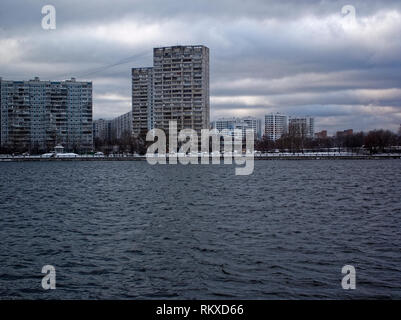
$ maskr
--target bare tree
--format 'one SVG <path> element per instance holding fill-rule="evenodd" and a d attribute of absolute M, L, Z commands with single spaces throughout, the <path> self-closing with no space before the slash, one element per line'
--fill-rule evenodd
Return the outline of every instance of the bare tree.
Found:
<path fill-rule="evenodd" d="M 392 132 L 388 130 L 379 129 L 381 130 L 377 130 L 369 131 L 364 140 L 365 147 L 369 149 L 371 153 L 375 153 L 382 152 L 384 151 L 385 147 L 388 147 L 397 143 L 397 136 Z"/>

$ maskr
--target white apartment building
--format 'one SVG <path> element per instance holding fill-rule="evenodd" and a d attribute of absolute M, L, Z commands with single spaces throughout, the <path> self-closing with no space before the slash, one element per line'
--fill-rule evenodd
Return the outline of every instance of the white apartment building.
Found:
<path fill-rule="evenodd" d="M 288 116 L 283 114 L 277 113 L 271 113 L 266 115 L 265 116 L 265 124 L 264 135 L 269 139 L 273 141 L 275 141 L 281 137 L 284 134 L 288 132 Z"/>
<path fill-rule="evenodd" d="M 223 118 L 225 117 L 217 119 L 211 123 L 212 128 L 216 129 L 220 131 L 227 129 L 230 130 L 234 129 L 236 123 L 240 122 L 239 118 Z"/>
<path fill-rule="evenodd" d="M 261 120 L 254 117 L 249 116 L 242 118 L 220 118 L 213 121 L 211 125 L 212 127 L 221 131 L 225 130 L 226 132 L 230 132 L 235 129 L 242 130 L 242 136 L 245 137 L 246 133 L 246 129 L 253 129 L 255 134 L 255 138 L 260 138 L 261 134 Z"/>
<path fill-rule="evenodd" d="M 254 130 L 256 139 L 257 138 L 261 138 L 261 119 L 255 118 L 256 117 L 247 116 L 249 117 L 245 117 L 241 118 L 241 121 L 247 124 L 247 128 L 250 128 Z"/>

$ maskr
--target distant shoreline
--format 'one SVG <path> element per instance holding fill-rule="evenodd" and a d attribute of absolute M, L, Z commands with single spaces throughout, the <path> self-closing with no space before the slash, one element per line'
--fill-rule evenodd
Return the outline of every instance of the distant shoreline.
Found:
<path fill-rule="evenodd" d="M 266 160 L 380 160 L 401 159 L 401 155 L 337 155 L 339 156 L 331 155 L 309 155 L 305 155 L 277 156 L 273 155 L 269 156 L 255 156 L 254 159 L 255 161 Z M 86 157 L 64 158 L 51 158 L 29 157 L 14 157 L 0 158 L 0 162 L 47 162 L 70 161 L 146 161 L 146 157 L 118 156 L 120 157 Z M 201 158 L 199 156 L 199 164 Z M 220 160 L 223 161 L 223 156 Z M 168 163 L 168 157 L 167 160 Z"/>

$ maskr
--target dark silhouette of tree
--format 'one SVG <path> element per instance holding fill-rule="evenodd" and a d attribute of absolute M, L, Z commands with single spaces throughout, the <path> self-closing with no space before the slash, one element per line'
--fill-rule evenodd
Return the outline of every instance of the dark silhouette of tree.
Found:
<path fill-rule="evenodd" d="M 382 152 L 384 151 L 385 147 L 388 147 L 397 143 L 397 136 L 392 132 L 388 130 L 387 130 L 379 129 L 381 130 L 377 130 L 369 131 L 364 140 L 364 144 L 367 149 L 369 149 L 370 153 L 372 154 Z"/>
<path fill-rule="evenodd" d="M 267 152 L 276 148 L 276 144 L 272 140 L 265 136 L 263 136 L 262 139 L 255 141 L 255 149 L 259 151 L 266 152 Z"/>
<path fill-rule="evenodd" d="M 398 131 L 398 138 L 397 145 L 400 146 L 401 146 L 401 124 Z"/>
<path fill-rule="evenodd" d="M 358 153 L 360 149 L 363 145 L 365 136 L 363 132 L 360 132 L 355 134 L 349 135 L 345 135 L 347 136 L 343 137 L 343 145 L 348 149 L 346 150 L 350 150 L 354 153 Z"/>

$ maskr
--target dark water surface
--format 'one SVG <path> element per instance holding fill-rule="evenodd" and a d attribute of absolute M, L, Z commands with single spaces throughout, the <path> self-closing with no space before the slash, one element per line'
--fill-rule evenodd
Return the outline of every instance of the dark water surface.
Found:
<path fill-rule="evenodd" d="M 0 298 L 82 299 L 125 298 L 252 299 L 315 298 L 401 298 L 401 162 L 397 160 L 369 161 L 338 160 L 306 161 L 256 161 L 253 176 L 234 176 L 234 167 L 221 165 L 169 165 L 151 166 L 144 162 L 78 162 L 0 163 Z M 57 289 L 46 291 L 41 288 L 42 265 L 54 265 L 57 273 Z M 341 286 L 341 268 L 348 263 L 356 267 L 356 290 L 343 290 Z"/>

